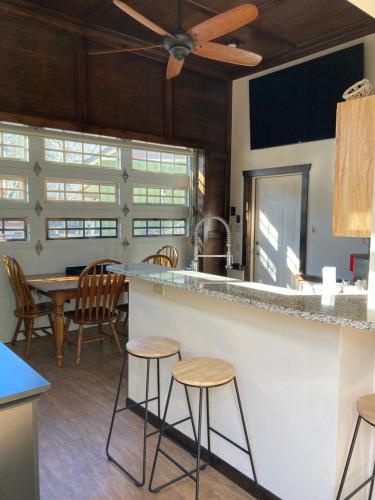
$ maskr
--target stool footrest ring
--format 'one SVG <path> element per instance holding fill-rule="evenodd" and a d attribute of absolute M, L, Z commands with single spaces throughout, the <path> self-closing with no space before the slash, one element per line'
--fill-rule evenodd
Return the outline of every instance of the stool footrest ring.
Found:
<path fill-rule="evenodd" d="M 139 402 L 135 402 L 125 406 L 125 407 L 120 408 L 115 410 L 115 413 L 118 413 L 123 411 L 132 409 L 132 408 L 141 406 L 147 402 L 146 399 L 145 401 Z M 156 396 L 148 400 L 148 403 L 159 399 L 158 396 Z"/>

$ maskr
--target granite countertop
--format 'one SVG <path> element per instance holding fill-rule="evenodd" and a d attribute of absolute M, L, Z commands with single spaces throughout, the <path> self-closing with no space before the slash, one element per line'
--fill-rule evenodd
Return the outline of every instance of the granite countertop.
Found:
<path fill-rule="evenodd" d="M 2 343 L 0 341 L 0 406 L 14 402 L 23 399 L 36 396 L 46 391 L 50 388 L 49 382 L 40 375 L 12 351 Z"/>
<path fill-rule="evenodd" d="M 375 330 L 375 312 L 367 310 L 367 294 L 323 296 L 319 295 L 309 295 L 294 290 L 249 282 L 213 275 L 189 271 L 175 270 L 161 266 L 150 264 L 131 264 L 129 265 L 113 265 L 109 267 L 112 271 L 139 279 L 186 290 L 195 293 L 202 294 L 230 301 L 309 320 L 361 329 Z"/>

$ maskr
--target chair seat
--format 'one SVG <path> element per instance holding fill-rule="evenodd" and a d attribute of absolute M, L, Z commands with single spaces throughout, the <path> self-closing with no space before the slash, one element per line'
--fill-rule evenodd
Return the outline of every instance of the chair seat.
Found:
<path fill-rule="evenodd" d="M 97 317 L 95 311 L 92 311 L 92 316 L 90 319 L 90 310 L 86 308 L 83 315 L 82 313 L 82 309 L 79 309 L 77 316 L 77 320 L 75 319 L 76 311 L 72 310 L 64 312 L 65 317 L 78 324 L 91 324 L 96 325 L 100 323 L 107 323 L 113 321 L 117 318 L 117 314 L 111 314 L 107 308 L 100 307 L 98 310 L 98 315 Z"/>
<path fill-rule="evenodd" d="M 15 315 L 20 318 L 33 319 L 55 313 L 54 312 L 54 306 L 52 302 L 42 302 L 38 303 L 31 307 L 26 311 L 22 309 L 15 309 Z"/>
<path fill-rule="evenodd" d="M 186 360 L 176 362 L 172 368 L 172 374 L 175 380 L 185 385 L 200 387 L 211 387 L 225 384 L 231 381 L 235 376 L 235 370 L 232 364 L 220 359 L 207 357 L 197 357 Z"/>
<path fill-rule="evenodd" d="M 358 399 L 357 404 L 357 409 L 360 416 L 365 420 L 371 424 L 375 426 L 375 394 L 370 394 L 362 397 Z"/>
<path fill-rule="evenodd" d="M 161 337 L 138 337 L 127 342 L 126 347 L 128 352 L 133 355 L 144 358 L 161 358 L 171 356 L 178 353 L 180 350 L 180 344 L 172 339 Z"/>

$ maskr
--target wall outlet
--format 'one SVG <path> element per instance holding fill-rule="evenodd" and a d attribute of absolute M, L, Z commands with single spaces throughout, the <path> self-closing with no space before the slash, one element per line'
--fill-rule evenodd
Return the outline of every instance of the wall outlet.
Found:
<path fill-rule="evenodd" d="M 153 285 L 153 289 L 154 293 L 164 296 L 164 286 L 162 284 L 154 283 Z"/>

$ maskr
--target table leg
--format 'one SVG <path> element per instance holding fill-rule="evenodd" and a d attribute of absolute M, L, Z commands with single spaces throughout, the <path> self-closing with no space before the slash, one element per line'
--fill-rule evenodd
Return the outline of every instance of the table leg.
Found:
<path fill-rule="evenodd" d="M 64 301 L 62 304 L 58 303 L 55 303 L 55 315 L 54 319 L 55 339 L 55 348 L 56 364 L 58 367 L 62 367 L 63 361 L 63 356 L 64 334 L 64 320 L 63 311 Z"/>

